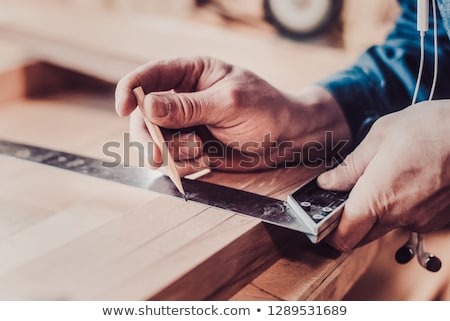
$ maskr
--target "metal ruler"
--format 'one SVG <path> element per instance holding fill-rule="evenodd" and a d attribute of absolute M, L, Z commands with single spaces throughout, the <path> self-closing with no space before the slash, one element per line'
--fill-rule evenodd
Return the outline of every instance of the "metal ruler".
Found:
<path fill-rule="evenodd" d="M 164 176 L 159 172 L 144 168 L 128 167 L 106 167 L 101 160 L 60 151 L 3 140 L 0 140 L 0 154 L 24 160 L 75 172 L 81 174 L 140 188 L 167 195 L 178 197 L 182 197 L 170 179 Z M 315 243 L 322 239 L 329 231 L 323 231 L 319 234 L 315 234 L 299 215 L 288 206 L 286 202 L 272 198 L 248 192 L 201 181 L 182 179 L 189 200 L 259 219 L 264 222 L 304 233 Z"/>

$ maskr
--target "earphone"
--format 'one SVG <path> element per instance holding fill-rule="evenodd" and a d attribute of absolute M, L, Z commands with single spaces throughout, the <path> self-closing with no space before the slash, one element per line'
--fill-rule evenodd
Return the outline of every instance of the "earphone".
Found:
<path fill-rule="evenodd" d="M 439 258 L 428 252 L 424 252 L 423 247 L 423 235 L 415 232 L 411 232 L 408 241 L 400 248 L 396 251 L 395 256 L 396 261 L 400 264 L 406 264 L 416 255 L 420 265 L 429 271 L 436 272 L 440 270 L 442 264 Z M 430 0 L 417 0 L 417 30 L 420 34 L 420 42 L 421 52 L 418 75 L 412 102 L 412 106 L 416 103 L 421 81 L 424 66 L 425 46 L 425 34 L 429 29 L 429 4 Z M 433 9 L 434 37 L 434 68 L 433 81 L 429 96 L 429 100 L 433 100 L 434 92 L 436 87 L 438 71 L 438 50 L 437 27 L 437 17 L 436 0 L 431 0 Z"/>
<path fill-rule="evenodd" d="M 423 234 L 414 233 L 410 233 L 410 236 L 407 242 L 400 248 L 396 251 L 395 256 L 396 261 L 400 264 L 405 264 L 412 260 L 415 255 L 417 255 L 417 258 L 420 265 L 429 271 L 436 272 L 440 270 L 442 264 L 439 258 L 428 252 L 424 252 L 423 247 Z"/>

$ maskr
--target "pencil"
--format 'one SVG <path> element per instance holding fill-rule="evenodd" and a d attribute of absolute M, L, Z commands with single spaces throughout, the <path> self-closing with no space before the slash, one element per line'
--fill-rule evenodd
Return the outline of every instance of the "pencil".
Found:
<path fill-rule="evenodd" d="M 168 173 L 170 178 L 179 191 L 183 196 L 183 197 L 187 202 L 187 197 L 182 184 L 180 175 L 177 170 L 175 162 L 171 155 L 167 145 L 162 134 L 161 130 L 159 126 L 144 118 L 146 125 L 149 130 L 151 137 L 162 153 L 167 150 L 167 161 Z M 144 100 L 145 94 L 142 87 L 138 87 L 133 90 L 139 106 L 143 107 Z"/>

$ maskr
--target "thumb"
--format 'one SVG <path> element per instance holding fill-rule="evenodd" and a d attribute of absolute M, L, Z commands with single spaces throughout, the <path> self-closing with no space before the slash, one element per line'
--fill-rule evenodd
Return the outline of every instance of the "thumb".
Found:
<path fill-rule="evenodd" d="M 322 188 L 327 190 L 346 191 L 351 190 L 366 169 L 376 152 L 378 143 L 369 137 L 364 140 L 361 143 L 356 149 L 345 158 L 343 162 L 333 169 L 323 173 L 317 178 L 318 185 Z"/>
<path fill-rule="evenodd" d="M 335 168 L 326 172 L 321 174 L 318 178 L 318 183 L 321 188 L 329 190 L 344 191 L 351 190 L 356 183 L 359 177 L 363 174 L 364 170 L 367 165 L 362 162 L 359 154 L 355 153 L 351 153 L 346 157 L 344 161 Z"/>
<path fill-rule="evenodd" d="M 213 95 L 209 94 L 203 92 L 183 93 L 178 93 L 150 94 L 145 96 L 144 105 L 141 110 L 145 118 L 160 126 L 167 128 L 184 128 L 201 125 L 207 125 L 214 121 L 212 117 L 217 115 L 212 112 L 213 105 L 211 102 Z"/>

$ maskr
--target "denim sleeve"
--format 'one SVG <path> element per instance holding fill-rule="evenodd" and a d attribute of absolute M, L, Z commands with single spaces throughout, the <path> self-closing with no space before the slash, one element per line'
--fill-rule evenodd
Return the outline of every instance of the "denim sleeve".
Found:
<path fill-rule="evenodd" d="M 384 115 L 404 108 L 410 105 L 414 91 L 420 58 L 420 41 L 419 34 L 416 28 L 416 0 L 401 0 L 402 13 L 398 19 L 394 28 L 382 45 L 372 47 L 362 54 L 354 65 L 343 71 L 329 77 L 319 83 L 331 92 L 342 108 L 353 135 L 357 141 L 362 139 L 376 119 Z M 438 12 L 439 71 L 435 99 L 450 98 L 450 42 L 440 14 Z M 430 31 L 426 32 L 425 47 L 425 64 L 421 89 L 418 96 L 418 101 L 428 99 L 433 77 L 434 56 L 432 9 L 430 11 Z"/>

